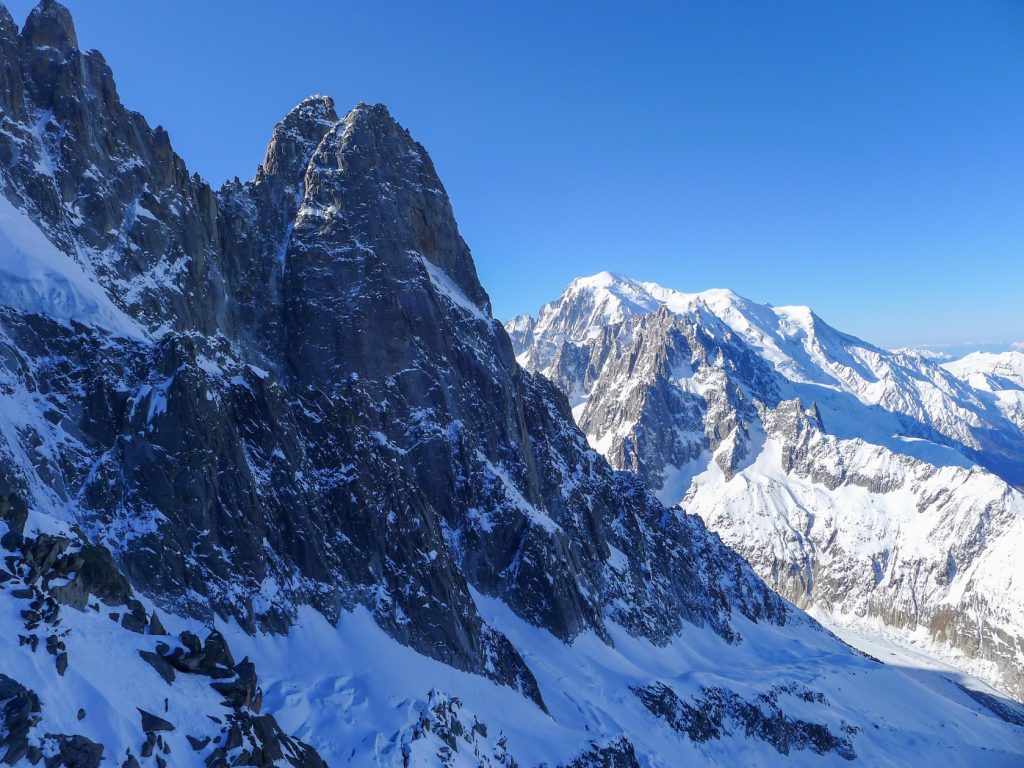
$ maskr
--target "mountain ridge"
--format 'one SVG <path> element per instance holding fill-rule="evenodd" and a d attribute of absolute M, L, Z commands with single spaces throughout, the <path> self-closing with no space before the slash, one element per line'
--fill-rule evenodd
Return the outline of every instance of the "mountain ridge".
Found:
<path fill-rule="evenodd" d="M 517 366 L 511 342 L 496 320 L 430 157 L 383 107 L 359 105 L 339 119 L 328 97 L 307 99 L 278 123 L 255 179 L 212 190 L 174 154 L 168 136 L 122 106 L 103 58 L 73 46 L 69 15 L 54 0 L 43 0 L 27 33 L 0 19 L 3 193 L 20 221 L 28 221 L 144 333 L 112 334 L 95 315 L 55 317 L 19 305 L 0 306 L 0 476 L 5 576 L 0 578 L 2 690 L 20 704 L 0 716 L 20 734 L 12 760 L 44 755 L 84 768 L 123 759 L 124 765 L 342 765 L 672 765 L 684 756 L 726 766 L 748 757 L 767 765 L 860 759 L 894 763 L 924 747 L 937 757 L 956 745 L 964 764 L 1020 758 L 1019 732 L 1009 717 L 943 678 L 923 683 L 855 652 L 768 588 L 699 518 L 663 507 L 632 474 L 616 472 L 588 446 L 557 387 Z M 87 562 L 27 558 L 43 542 L 47 554 L 93 546 L 109 552 L 101 580 L 78 580 Z M 124 582 L 138 601 L 91 609 L 110 584 Z M 73 606 L 33 590 L 67 586 L 75 582 Z M 965 716 L 977 721 L 965 734 L 953 730 Z M 62 34 L 58 48 L 33 44 Z"/>

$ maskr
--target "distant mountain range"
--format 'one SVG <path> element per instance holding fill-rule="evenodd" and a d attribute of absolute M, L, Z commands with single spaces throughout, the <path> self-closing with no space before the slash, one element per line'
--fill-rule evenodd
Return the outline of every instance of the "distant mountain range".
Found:
<path fill-rule="evenodd" d="M 952 361 L 975 353 L 998 354 L 1006 352 L 1024 352 L 1024 340 L 1014 342 L 985 342 L 958 344 L 942 344 L 894 349 L 893 352 L 903 352 L 916 353 L 922 356 L 941 361 Z"/>
<path fill-rule="evenodd" d="M 688 294 L 608 273 L 573 281 L 558 299 L 544 306 L 536 317 L 517 317 L 506 325 L 521 365 L 554 381 L 569 396 L 575 418 L 593 446 L 617 468 L 635 472 L 662 501 L 698 515 L 785 597 L 844 625 L 878 624 L 1020 698 L 1024 693 L 1024 586 L 1018 553 L 1024 549 L 1024 352 L 974 353 L 951 362 L 909 350 L 887 351 L 834 329 L 807 307 L 775 307 L 754 303 L 724 289 Z"/>

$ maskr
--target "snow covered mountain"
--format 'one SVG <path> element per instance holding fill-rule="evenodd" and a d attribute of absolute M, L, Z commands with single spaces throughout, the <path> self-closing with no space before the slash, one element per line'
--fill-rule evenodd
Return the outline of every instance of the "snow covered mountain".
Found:
<path fill-rule="evenodd" d="M 983 397 L 989 397 L 1006 418 L 1024 430 L 1024 351 L 1009 351 L 1001 353 L 976 352 L 950 362 L 943 363 L 942 367 L 968 383 L 979 392 L 986 393 Z"/>
<path fill-rule="evenodd" d="M 604 273 L 573 281 L 558 300 L 544 306 L 536 318 L 518 317 L 506 325 L 522 365 L 551 379 L 569 395 L 579 425 L 615 468 L 633 470 L 665 504 L 681 503 L 742 554 L 767 582 L 796 604 L 818 610 L 831 622 L 890 633 L 971 671 L 1019 699 L 1024 693 L 1024 590 L 1017 561 L 1024 542 L 1024 497 L 1018 487 L 1024 467 L 1024 433 L 1020 428 L 1019 355 L 973 356 L 942 366 L 918 354 L 885 351 L 831 328 L 807 308 L 758 305 L 723 289 L 687 294 Z"/>
<path fill-rule="evenodd" d="M 855 651 L 778 596 L 696 516 L 662 506 L 635 475 L 616 471 L 588 445 L 560 391 L 517 365 L 508 335 L 495 319 L 441 183 L 424 148 L 379 105 L 360 104 L 341 116 L 328 96 L 310 97 L 281 119 L 253 179 L 213 190 L 174 153 L 166 133 L 123 107 L 101 54 L 80 50 L 69 12 L 53 0 L 43 0 L 20 29 L 0 6 L 0 547 L 0 763 L 55 766 L 534 766 L 810 765 L 904 765 L 920 759 L 963 765 L 1024 765 L 1024 713 L 980 683 L 883 664 Z"/>

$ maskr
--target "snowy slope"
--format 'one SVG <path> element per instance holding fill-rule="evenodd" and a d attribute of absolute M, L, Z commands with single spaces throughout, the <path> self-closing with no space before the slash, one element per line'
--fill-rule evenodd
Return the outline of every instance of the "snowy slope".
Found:
<path fill-rule="evenodd" d="M 43 314 L 66 323 L 74 322 L 97 326 L 117 334 L 140 338 L 146 337 L 145 331 L 113 303 L 94 275 L 90 275 L 83 266 L 57 248 L 23 210 L 19 210 L 0 193 L 0 304 L 28 313 Z"/>
<path fill-rule="evenodd" d="M 267 685 L 265 699 L 285 727 L 317 748 L 330 765 L 402 765 L 399 743 L 410 743 L 413 766 L 437 765 L 439 742 L 413 742 L 417 722 L 433 696 L 456 695 L 467 732 L 475 721 L 486 725 L 486 736 L 475 736 L 470 744 L 459 741 L 451 765 L 478 766 L 471 748 L 493 756 L 500 738 L 520 765 L 568 764 L 588 742 L 607 743 L 628 735 L 646 767 L 661 768 L 692 763 L 714 766 L 848 765 L 850 761 L 837 754 L 821 755 L 793 743 L 788 754 L 781 753 L 736 723 L 727 726 L 732 736 L 703 742 L 681 735 L 663 720 L 652 729 L 651 713 L 634 691 L 654 683 L 666 684 L 686 699 L 721 685 L 770 710 L 758 696 L 770 692 L 790 716 L 823 723 L 852 744 L 858 761 L 875 766 L 921 765 L 935 759 L 950 765 L 1008 766 L 1024 764 L 1024 734 L 969 697 L 956 683 L 967 679 L 948 671 L 927 675 L 850 653 L 827 634 L 764 633 L 755 625 L 741 625 L 751 644 L 741 648 L 725 645 L 711 633 L 690 630 L 661 649 L 613 627 L 613 647 L 590 634 L 567 645 L 515 617 L 503 604 L 477 596 L 486 617 L 526 649 L 551 713 L 546 714 L 493 684 L 425 660 L 386 638 L 366 615 L 345 616 L 335 628 L 313 613 L 304 614 L 289 637 L 251 638 L 225 630 L 234 645 L 255 658 Z M 358 671 L 330 660 L 361 659 Z M 824 708 L 814 699 L 820 694 L 830 702 Z M 382 742 L 378 730 L 395 736 Z M 977 681 L 967 681 L 976 689 L 988 690 Z M 874 724 L 863 728 L 864 716 Z"/>
<path fill-rule="evenodd" d="M 943 367 L 981 392 L 990 393 L 1000 411 L 1012 422 L 1024 431 L 1024 351 L 1009 351 L 1000 353 L 975 352 L 953 361 L 942 363 Z"/>

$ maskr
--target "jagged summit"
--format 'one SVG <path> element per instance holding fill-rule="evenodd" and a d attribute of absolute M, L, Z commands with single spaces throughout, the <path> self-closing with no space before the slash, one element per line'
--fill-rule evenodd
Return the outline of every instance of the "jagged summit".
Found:
<path fill-rule="evenodd" d="M 385 105 L 359 102 L 340 118 L 336 111 L 334 98 L 320 94 L 314 94 L 302 100 L 275 126 L 263 163 L 258 168 L 257 175 L 259 179 L 280 175 L 300 180 L 321 141 L 335 128 L 352 141 L 355 130 L 365 131 L 364 140 L 371 135 L 401 137 L 400 144 L 413 153 L 422 154 L 429 164 L 429 159 L 422 147 L 414 142 L 408 131 L 397 122 Z M 388 151 L 387 141 L 374 141 L 369 149 L 378 152 Z M 376 157 L 382 165 L 390 160 L 386 157 Z"/>
<path fill-rule="evenodd" d="M 293 108 L 276 126 L 267 148 L 264 160 L 257 172 L 257 178 L 269 176 L 286 175 L 293 184 L 300 179 L 313 152 L 326 132 L 340 120 L 335 110 L 334 100 L 330 96 L 314 95 L 305 99 Z"/>
<path fill-rule="evenodd" d="M 64 55 L 79 48 L 77 35 L 70 11 L 56 0 L 43 0 L 29 13 L 22 32 L 23 45 L 39 48 L 47 47 L 55 49 Z"/>
<path fill-rule="evenodd" d="M 834 329 L 806 306 L 775 306 L 757 303 L 725 288 L 715 288 L 697 292 L 684 292 L 609 272 L 572 280 L 558 299 L 544 306 L 535 319 L 516 318 L 506 326 L 519 350 L 526 350 L 530 345 L 525 329 L 537 337 L 552 337 L 556 333 L 567 333 L 576 338 L 598 335 L 604 327 L 656 313 L 663 309 L 674 315 L 695 317 L 702 313 L 762 351 L 775 367 L 803 380 L 844 388 L 847 375 L 863 377 L 866 385 L 873 375 L 861 365 L 852 365 L 849 374 L 841 370 L 823 370 L 818 360 L 839 353 L 841 347 L 854 347 L 870 355 L 883 354 L 883 350 L 867 342 Z M 541 371 L 547 364 L 535 357 L 529 364 Z M 550 351 L 534 353 L 550 356 Z"/>
<path fill-rule="evenodd" d="M 298 112 L 326 113 L 334 111 L 335 101 L 331 96 L 319 93 L 315 93 L 306 97 L 301 101 L 290 111 L 289 115 Z"/>

